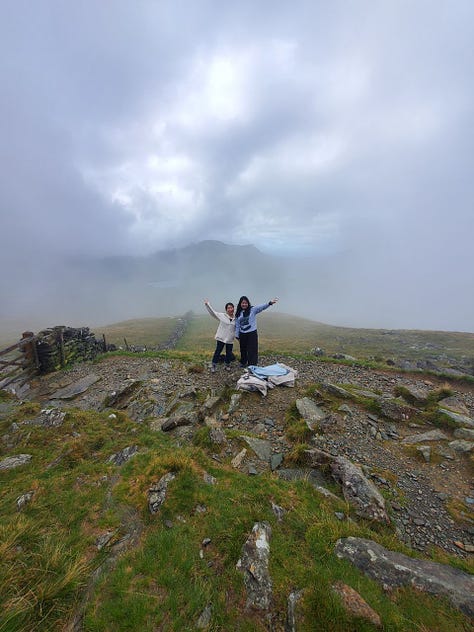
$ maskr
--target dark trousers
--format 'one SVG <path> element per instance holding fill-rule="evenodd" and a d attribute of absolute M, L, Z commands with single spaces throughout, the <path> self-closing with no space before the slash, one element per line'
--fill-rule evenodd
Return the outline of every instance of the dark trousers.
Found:
<path fill-rule="evenodd" d="M 241 364 L 245 366 L 250 365 L 258 365 L 258 336 L 257 331 L 253 331 L 248 333 L 240 333 L 239 339 L 240 343 L 241 361 L 240 359 Z"/>
<path fill-rule="evenodd" d="M 226 350 L 225 357 L 225 364 L 228 365 L 232 362 L 233 343 L 225 343 L 218 340 L 216 343 L 216 347 L 212 361 L 213 364 L 217 364 L 219 361 L 219 357 L 223 350 L 224 346 Z"/>

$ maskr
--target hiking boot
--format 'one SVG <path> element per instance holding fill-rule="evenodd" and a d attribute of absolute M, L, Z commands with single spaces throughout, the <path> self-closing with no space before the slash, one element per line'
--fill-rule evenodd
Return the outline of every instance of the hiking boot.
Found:
<path fill-rule="evenodd" d="M 214 364 L 212 364 L 211 369 L 211 373 L 215 373 L 217 369 L 217 366 Z"/>

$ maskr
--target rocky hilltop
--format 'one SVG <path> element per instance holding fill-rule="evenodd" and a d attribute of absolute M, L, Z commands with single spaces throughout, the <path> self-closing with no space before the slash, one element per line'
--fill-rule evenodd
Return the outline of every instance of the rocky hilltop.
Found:
<path fill-rule="evenodd" d="M 314 360 L 284 359 L 297 374 L 294 387 L 270 387 L 266 393 L 235 390 L 243 369 L 210 373 L 206 365 L 170 358 L 112 356 L 95 363 L 84 363 L 38 378 L 0 404 L 2 451 L 0 470 L 8 474 L 8 495 L 17 499 L 14 511 L 27 515 L 43 495 L 49 473 L 87 461 L 107 463 L 102 478 L 85 472 L 65 483 L 79 489 L 90 484 L 99 485 L 105 495 L 80 527 L 90 535 L 85 555 L 94 560 L 62 622 L 70 630 L 111 628 L 94 627 L 94 611 L 102 601 L 97 596 L 100 585 L 113 592 L 107 581 L 123 558 L 140 548 L 153 530 L 196 529 L 196 539 L 203 535 L 199 558 L 208 562 L 207 572 L 225 576 L 221 565 L 233 564 L 242 575 L 241 583 L 224 590 L 235 614 L 245 623 L 222 624 L 224 616 L 211 600 L 202 603 L 192 626 L 180 629 L 266 629 L 276 630 L 359 629 L 418 629 L 415 615 L 410 625 L 393 625 L 393 616 L 376 598 L 371 608 L 354 577 L 368 577 L 395 603 L 397 591 L 404 587 L 441 599 L 448 609 L 438 629 L 467 629 L 474 614 L 474 579 L 471 573 L 474 548 L 474 489 L 473 478 L 474 424 L 474 386 L 467 381 L 446 382 L 438 377 Z M 352 569 L 343 581 L 325 579 L 341 611 L 340 622 L 315 624 L 311 613 L 321 591 L 301 577 L 274 577 L 273 558 L 286 565 L 277 544 L 298 512 L 298 494 L 308 495 L 324 505 L 336 527 L 324 554 Z M 203 533 L 196 516 L 210 514 L 213 493 L 238 475 L 239 504 L 249 502 L 242 541 L 232 543 L 232 550 L 240 552 L 232 562 L 223 554 L 209 557 L 212 543 L 226 537 L 211 520 Z M 207 503 L 165 511 L 181 473 L 168 456 L 169 467 L 149 466 L 157 450 L 153 437 L 168 442 L 175 456 L 199 449 L 207 465 L 201 476 L 208 488 Z M 84 414 L 94 414 L 117 435 L 106 444 L 89 440 L 79 459 L 74 452 L 87 430 Z M 132 480 L 129 505 L 113 528 L 99 528 L 128 472 Z M 58 448 L 46 463 L 37 447 L 60 439 L 66 448 Z M 307 539 L 315 536 L 315 517 L 299 526 Z M 259 511 L 246 485 L 266 500 L 268 512 Z M 160 627 L 150 623 L 141 629 L 179 629 L 165 617 Z M 27 483 L 15 478 L 15 472 L 35 471 Z M 279 363 L 279 357 L 266 357 L 265 364 Z M 272 485 L 284 485 L 277 499 Z M 32 437 L 39 437 L 34 451 L 30 450 Z M 129 629 L 125 624 L 115 623 L 113 629 Z M 155 586 L 149 596 L 166 589 Z M 3 505 L 3 512 L 13 511 L 12 505 Z"/>

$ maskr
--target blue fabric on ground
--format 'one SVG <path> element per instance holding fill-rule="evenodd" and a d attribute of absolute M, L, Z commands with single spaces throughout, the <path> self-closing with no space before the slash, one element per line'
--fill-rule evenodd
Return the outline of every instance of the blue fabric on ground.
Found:
<path fill-rule="evenodd" d="M 248 366 L 248 370 L 257 377 L 264 379 L 270 376 L 280 376 L 285 375 L 289 373 L 288 369 L 284 368 L 277 363 L 277 364 L 270 365 L 263 367 L 252 365 Z"/>

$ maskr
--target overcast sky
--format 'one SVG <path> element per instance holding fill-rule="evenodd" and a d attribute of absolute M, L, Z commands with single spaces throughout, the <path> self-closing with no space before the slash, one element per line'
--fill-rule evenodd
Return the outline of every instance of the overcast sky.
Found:
<path fill-rule="evenodd" d="M 339 324 L 474 330 L 474 117 L 474 4 L 471 0 L 273 1 L 139 0 L 2 0 L 0 7 L 0 192 L 2 281 L 11 292 L 15 270 L 27 277 L 44 261 L 67 255 L 142 254 L 212 238 L 231 244 L 253 244 L 266 253 L 314 255 L 334 262 L 334 284 L 339 286 Z M 350 298 L 341 305 L 341 293 Z"/>

